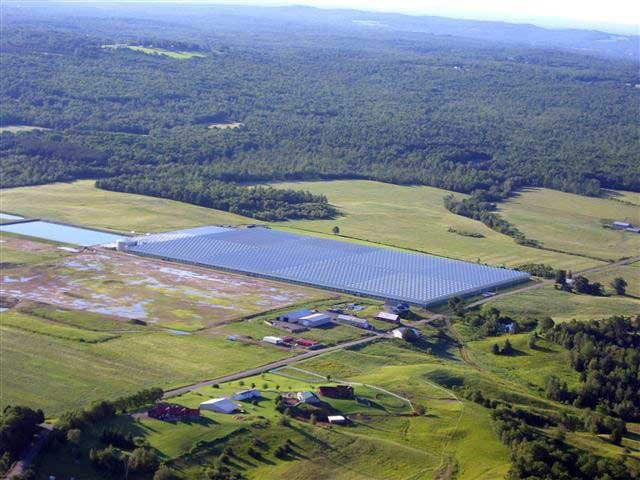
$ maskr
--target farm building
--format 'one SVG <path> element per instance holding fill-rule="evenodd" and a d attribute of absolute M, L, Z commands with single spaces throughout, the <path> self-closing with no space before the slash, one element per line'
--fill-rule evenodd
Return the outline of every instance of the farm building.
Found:
<path fill-rule="evenodd" d="M 630 223 L 621 221 L 615 221 L 613 222 L 613 226 L 614 228 L 625 229 L 633 226 Z"/>
<path fill-rule="evenodd" d="M 200 416 L 200 412 L 199 409 L 192 409 L 180 405 L 174 404 L 161 403 L 152 408 L 147 413 L 149 417 L 161 420 L 172 421 L 181 419 L 196 418 Z"/>
<path fill-rule="evenodd" d="M 236 404 L 235 404 L 226 398 L 214 398 L 201 403 L 200 405 L 200 409 L 214 412 L 223 413 L 229 414 L 239 410 Z"/>
<path fill-rule="evenodd" d="M 323 326 L 331 323 L 331 316 L 327 314 L 321 313 L 313 313 L 313 314 L 302 317 L 298 320 L 299 324 L 309 328 L 315 328 Z"/>
<path fill-rule="evenodd" d="M 268 322 L 271 326 L 287 331 L 291 333 L 298 333 L 309 330 L 304 326 L 293 323 L 282 321 L 274 320 L 276 321 Z"/>
<path fill-rule="evenodd" d="M 267 336 L 263 337 L 263 342 L 264 342 L 276 345 L 282 345 L 285 343 L 283 339 L 279 337 L 271 336 Z"/>
<path fill-rule="evenodd" d="M 298 392 L 296 393 L 296 397 L 300 402 L 305 403 L 319 403 L 319 399 L 318 398 L 313 392 L 308 391 L 304 391 L 302 392 Z"/>
<path fill-rule="evenodd" d="M 392 331 L 392 336 L 395 338 L 403 339 L 404 332 L 409 328 L 405 327 L 399 327 L 401 328 L 397 328 Z M 420 331 L 414 328 L 410 328 L 417 337 L 421 335 Z"/>
<path fill-rule="evenodd" d="M 286 313 L 277 317 L 277 320 L 284 322 L 297 323 L 300 318 L 316 313 L 312 310 L 308 309 L 303 309 L 298 311 L 290 312 Z"/>
<path fill-rule="evenodd" d="M 380 320 L 389 322 L 398 323 L 400 318 L 398 314 L 396 314 L 382 311 L 377 314 L 375 318 L 378 320 Z"/>
<path fill-rule="evenodd" d="M 403 302 L 385 302 L 385 310 L 392 313 L 396 314 L 401 315 L 409 311 L 410 309 L 409 305 Z"/>
<path fill-rule="evenodd" d="M 327 417 L 327 420 L 332 424 L 343 424 L 347 421 L 345 417 L 341 415 L 331 415 Z"/>
<path fill-rule="evenodd" d="M 128 248 L 131 253 L 252 275 L 389 301 L 426 306 L 446 302 L 451 296 L 467 296 L 529 280 L 527 273 L 417 253 L 407 252 L 297 234 L 260 227 L 253 228 L 201 227 L 162 234 L 134 237 L 136 245 Z M 295 315 L 282 315 L 291 321 Z"/>
<path fill-rule="evenodd" d="M 261 397 L 260 391 L 253 389 L 249 389 L 234 393 L 230 398 L 232 400 L 243 401 Z"/>
<path fill-rule="evenodd" d="M 295 339 L 295 343 L 300 346 L 307 348 L 314 349 L 321 348 L 322 344 L 314 340 L 302 338 Z"/>
<path fill-rule="evenodd" d="M 356 327 L 366 329 L 370 329 L 371 327 L 369 323 L 366 319 L 362 319 L 358 317 L 353 316 L 344 314 L 337 315 L 338 320 Z"/>
<path fill-rule="evenodd" d="M 339 385 L 335 386 L 322 386 L 318 387 L 317 392 L 320 396 L 331 398 L 340 399 L 349 399 L 353 398 L 354 394 L 354 388 L 350 385 Z"/>

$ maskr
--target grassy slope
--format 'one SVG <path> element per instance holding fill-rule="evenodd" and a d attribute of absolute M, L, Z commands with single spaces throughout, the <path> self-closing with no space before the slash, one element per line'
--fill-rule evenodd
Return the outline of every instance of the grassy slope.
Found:
<path fill-rule="evenodd" d="M 335 220 L 292 221 L 281 225 L 288 227 L 330 234 L 333 226 L 337 225 L 342 235 L 471 261 L 480 261 L 488 264 L 513 266 L 527 262 L 539 262 L 578 270 L 599 263 L 593 260 L 519 246 L 510 238 L 493 231 L 479 222 L 448 212 L 443 205 L 443 197 L 452 192 L 435 188 L 420 186 L 413 187 L 392 185 L 368 181 L 334 181 L 330 182 L 310 182 L 278 183 L 273 186 L 308 190 L 313 193 L 326 195 L 330 203 L 337 206 L 345 215 Z M 486 238 L 474 238 L 448 232 L 449 226 L 461 231 L 480 233 Z"/>
<path fill-rule="evenodd" d="M 495 307 L 505 314 L 515 317 L 533 317 L 550 316 L 557 321 L 565 321 L 573 319 L 584 320 L 595 318 L 604 318 L 614 315 L 636 315 L 640 310 L 640 300 L 628 297 L 595 297 L 587 295 L 573 294 L 556 290 L 551 285 L 534 290 L 497 299 L 486 304 L 486 308 Z"/>
<path fill-rule="evenodd" d="M 41 186 L 6 189 L 1 191 L 3 209 L 31 218 L 40 217 L 88 226 L 120 231 L 153 232 L 211 224 L 256 223 L 251 219 L 220 211 L 169 200 L 145 196 L 113 192 L 96 189 L 93 181 L 88 180 L 71 183 L 60 183 Z"/>
<path fill-rule="evenodd" d="M 616 231 L 602 227 L 601 220 L 626 220 L 634 224 L 640 224 L 640 208 L 609 199 L 593 198 L 546 189 L 527 189 L 516 197 L 500 205 L 500 211 L 506 219 L 514 224 L 528 237 L 541 241 L 545 247 L 557 249 L 568 252 L 608 259 L 614 259 L 637 255 L 640 250 L 640 235 L 628 232 Z"/>
<path fill-rule="evenodd" d="M 546 378 L 550 375 L 556 375 L 562 380 L 567 382 L 570 387 L 575 387 L 579 382 L 579 376 L 577 372 L 569 368 L 569 355 L 567 351 L 555 344 L 542 339 L 538 340 L 536 349 L 531 349 L 528 345 L 529 334 L 518 334 L 514 335 L 488 338 L 466 343 L 473 354 L 474 360 L 504 378 L 508 378 L 524 385 L 536 388 L 544 388 Z M 491 348 L 494 343 L 502 345 L 507 337 L 517 353 L 510 356 L 495 355 L 491 353 Z"/>

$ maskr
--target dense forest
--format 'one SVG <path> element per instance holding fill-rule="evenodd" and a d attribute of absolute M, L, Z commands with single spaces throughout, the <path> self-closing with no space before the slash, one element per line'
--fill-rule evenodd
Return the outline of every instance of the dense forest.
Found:
<path fill-rule="evenodd" d="M 577 391 L 571 391 L 553 379 L 548 382 L 547 391 L 550 397 L 560 401 L 571 402 L 578 407 L 596 409 L 621 418 L 627 421 L 640 421 L 640 340 L 638 330 L 640 323 L 640 316 L 634 320 L 621 317 L 614 317 L 609 319 L 580 322 L 575 321 L 556 325 L 545 333 L 545 337 L 565 347 L 570 351 L 571 365 L 581 376 L 581 384 Z"/>
<path fill-rule="evenodd" d="M 403 184 L 426 184 L 462 192 L 494 191 L 499 198 L 522 186 L 543 186 L 597 196 L 603 187 L 640 191 L 640 147 L 637 124 L 640 91 L 637 66 L 634 62 L 408 31 L 387 32 L 356 27 L 300 26 L 271 17 L 259 21 L 223 10 L 200 10 L 199 18 L 174 15 L 172 23 L 125 13 L 122 18 L 73 17 L 75 13 L 39 15 L 3 6 L 3 32 L 0 49 L 3 74 L 0 80 L 1 126 L 38 126 L 47 130 L 0 134 L 0 183 L 5 187 L 87 178 L 120 178 L 99 183 L 104 187 L 163 196 L 175 190 L 167 184 L 191 186 L 182 196 L 201 197 L 199 204 L 213 204 L 221 182 L 239 184 L 298 179 L 364 178 Z M 101 48 L 116 44 L 155 46 L 201 52 L 206 56 L 184 60 L 123 49 Z M 286 217 L 331 215 L 324 204 L 313 199 L 303 210 L 288 204 Z M 219 128 L 214 125 L 237 123 L 237 128 Z"/>
<path fill-rule="evenodd" d="M 142 194 L 171 199 L 225 211 L 267 221 L 278 221 L 303 218 L 334 218 L 338 213 L 336 209 L 328 204 L 326 197 L 312 194 L 308 192 L 260 187 L 244 187 L 208 178 L 195 167 L 188 171 L 182 168 L 174 168 L 167 172 L 154 172 L 154 175 L 146 176 L 139 175 L 115 177 L 97 180 L 96 186 L 103 189 Z"/>

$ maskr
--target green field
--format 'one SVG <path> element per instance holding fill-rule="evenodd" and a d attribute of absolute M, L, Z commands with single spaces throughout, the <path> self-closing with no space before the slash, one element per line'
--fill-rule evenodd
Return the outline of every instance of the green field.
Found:
<path fill-rule="evenodd" d="M 141 332 L 122 332 L 115 338 L 99 343 L 87 343 L 78 340 L 102 334 L 84 329 L 61 325 L 56 327 L 39 319 L 37 327 L 25 325 L 18 328 L 14 326 L 19 317 L 3 314 L 0 323 L 0 348 L 2 355 L 0 370 L 0 409 L 9 404 L 36 405 L 44 410 L 48 416 L 55 416 L 70 408 L 85 406 L 95 399 L 114 398 L 147 387 L 169 387 L 187 384 L 276 360 L 287 356 L 288 352 L 280 349 L 227 341 L 221 338 L 199 335 L 176 335 L 151 328 Z"/>
<path fill-rule="evenodd" d="M 626 291 L 626 295 L 640 298 L 640 261 L 631 264 L 623 265 L 610 268 L 595 272 L 588 275 L 589 280 L 593 282 L 598 282 L 602 284 L 607 292 L 613 295 L 616 294 L 610 284 L 617 277 L 621 277 L 625 279 L 627 283 Z"/>
<path fill-rule="evenodd" d="M 353 181 L 276 183 L 276 187 L 308 190 L 316 194 L 325 194 L 331 204 L 339 208 L 344 215 L 334 220 L 303 220 L 286 222 L 281 226 L 297 230 L 330 234 L 334 226 L 338 226 L 342 235 L 398 247 L 412 249 L 474 262 L 478 261 L 494 265 L 514 266 L 528 262 L 547 263 L 557 267 L 578 270 L 599 264 L 599 262 L 589 259 L 520 246 L 509 237 L 495 232 L 477 221 L 453 214 L 444 208 L 443 198 L 453 192 L 425 186 L 400 186 L 375 182 L 358 180 Z M 459 231 L 483 234 L 484 238 L 475 238 L 448 231 L 450 227 Z"/>
<path fill-rule="evenodd" d="M 201 52 L 181 51 L 174 51 L 160 48 L 129 45 L 105 45 L 101 48 L 112 49 L 116 49 L 125 48 L 134 51 L 151 55 L 160 55 L 179 60 L 184 60 L 194 58 L 203 58 L 207 56 Z"/>
<path fill-rule="evenodd" d="M 70 183 L 60 183 L 40 186 L 5 189 L 0 191 L 3 209 L 30 218 L 44 218 L 81 225 L 123 232 L 155 232 L 213 224 L 227 224 L 256 223 L 255 220 L 229 213 L 174 201 L 139 195 L 114 192 L 96 189 L 93 181 L 87 180 Z"/>
<path fill-rule="evenodd" d="M 192 408 L 208 398 L 223 396 L 252 385 L 263 391 L 263 399 L 255 405 L 242 401 L 245 412 L 239 415 L 228 415 L 206 412 L 202 420 L 172 424 L 142 417 L 138 420 L 122 417 L 84 433 L 83 450 L 99 445 L 95 435 L 106 427 L 141 436 L 186 478 L 199 478 L 203 468 L 211 464 L 226 446 L 234 451 L 229 463 L 250 479 L 289 478 L 301 480 L 328 478 L 343 480 L 388 479 L 413 479 L 454 478 L 445 472 L 457 471 L 460 479 L 492 479 L 504 476 L 508 467 L 508 449 L 500 444 L 492 430 L 489 411 L 470 402 L 458 400 L 453 393 L 425 379 L 423 370 L 439 365 L 441 361 L 429 355 L 406 349 L 396 342 L 386 342 L 355 351 L 324 355 L 316 363 L 330 365 L 344 353 L 359 356 L 359 365 L 372 374 L 361 377 L 372 387 L 355 385 L 356 395 L 373 401 L 375 406 L 360 406 L 353 400 L 323 399 L 334 411 L 350 415 L 350 426 L 313 425 L 293 419 L 289 428 L 278 424 L 279 413 L 275 411 L 273 399 L 278 392 L 313 390 L 317 384 L 269 373 L 221 385 L 217 388 L 206 387 L 170 400 Z M 44 455 L 39 461 L 41 473 L 92 479 L 101 477 L 85 461 L 75 462 L 60 453 Z M 406 404 L 375 389 L 385 388 L 397 394 L 396 386 L 401 386 L 427 407 L 425 416 L 407 416 Z M 293 441 L 293 453 L 286 459 L 277 458 L 273 451 L 287 440 Z M 378 370 L 376 358 L 389 352 L 385 371 Z M 248 447 L 260 444 L 260 459 L 247 454 Z M 392 407 L 375 407 L 389 403 Z M 305 362 L 299 366 L 307 366 L 312 362 Z M 324 375 L 329 371 L 317 371 Z"/>
<path fill-rule="evenodd" d="M 616 259 L 638 255 L 640 251 L 640 235 L 634 233 L 603 228 L 602 221 L 611 222 L 615 220 L 627 221 L 636 225 L 640 224 L 640 208 L 609 199 L 588 197 L 553 190 L 536 188 L 525 190 L 515 197 L 500 205 L 500 212 L 504 218 L 514 224 L 528 237 L 542 242 L 543 246 L 577 254 L 597 257 L 604 259 Z"/>
<path fill-rule="evenodd" d="M 572 319 L 585 320 L 609 317 L 613 315 L 637 315 L 640 310 L 640 299 L 628 297 L 598 297 L 586 295 L 569 293 L 554 289 L 553 286 L 546 286 L 541 288 L 496 299 L 485 304 L 484 308 L 496 307 L 504 314 L 515 318 L 532 317 L 532 318 L 550 316 L 556 321 L 567 321 Z"/>
<path fill-rule="evenodd" d="M 529 334 L 506 335 L 469 342 L 465 345 L 471 350 L 475 361 L 503 378 L 510 379 L 528 387 L 536 389 L 544 389 L 546 377 L 554 375 L 565 381 L 573 389 L 579 382 L 579 373 L 567 366 L 570 364 L 569 353 L 561 347 L 551 342 L 541 339 L 537 341 L 535 350 L 528 347 Z M 515 351 L 514 355 L 507 356 L 495 355 L 491 352 L 492 345 L 497 343 L 501 346 L 508 337 Z"/>
<path fill-rule="evenodd" d="M 283 187 L 308 190 L 313 193 L 326 194 L 330 202 L 345 214 L 335 220 L 308 221 L 304 220 L 273 224 L 277 228 L 289 229 L 297 232 L 331 236 L 333 226 L 338 225 L 345 240 L 358 240 L 421 251 L 475 262 L 511 266 L 529 262 L 547 263 L 556 267 L 577 270 L 597 265 L 602 262 L 586 258 L 519 246 L 511 238 L 493 231 L 479 222 L 448 212 L 443 205 L 443 197 L 451 192 L 430 187 L 399 186 L 369 181 L 331 181 L 276 184 Z M 2 190 L 3 208 L 24 216 L 45 218 L 118 231 L 154 232 L 210 224 L 235 224 L 260 223 L 242 216 L 168 200 L 96 189 L 91 181 L 80 181 L 68 184 L 56 184 Z M 481 233 L 485 238 L 475 238 L 448 231 L 450 227 L 458 231 Z"/>

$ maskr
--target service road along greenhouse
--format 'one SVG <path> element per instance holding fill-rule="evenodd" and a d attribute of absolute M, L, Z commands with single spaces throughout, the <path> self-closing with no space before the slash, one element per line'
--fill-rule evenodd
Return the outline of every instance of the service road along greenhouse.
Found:
<path fill-rule="evenodd" d="M 362 296 L 426 306 L 443 302 L 453 296 L 468 296 L 527 281 L 530 277 L 527 273 L 476 264 L 429 255 L 356 244 L 342 241 L 290 233 L 262 227 L 246 228 L 232 228 L 211 226 L 132 238 L 119 242 L 119 249 L 142 255 L 290 282 Z"/>

